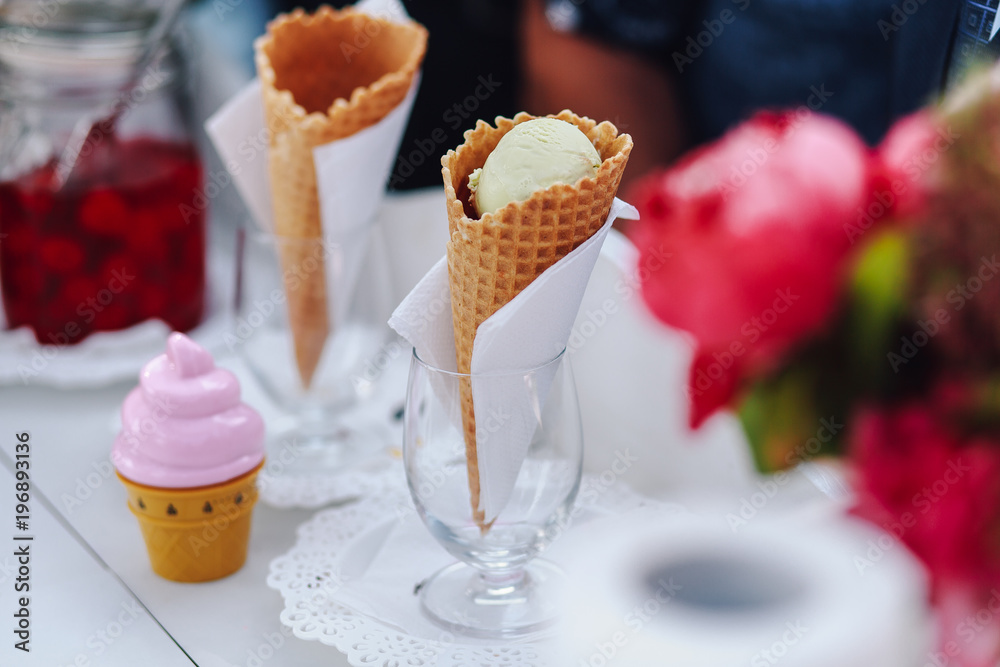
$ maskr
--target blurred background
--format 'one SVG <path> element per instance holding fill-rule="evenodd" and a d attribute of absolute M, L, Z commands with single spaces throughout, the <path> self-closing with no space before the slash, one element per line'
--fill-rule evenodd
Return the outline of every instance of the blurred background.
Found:
<path fill-rule="evenodd" d="M 430 36 L 419 92 L 386 185 L 396 192 L 435 188 L 424 194 L 441 198 L 440 155 L 459 144 L 476 121 L 528 111 L 539 116 L 565 109 L 612 123 L 636 141 L 621 191 L 627 200 L 634 184 L 763 109 L 790 108 L 796 118 L 825 113 L 853 127 L 869 146 L 877 145 L 895 121 L 939 97 L 978 59 L 995 59 L 996 0 L 402 0 L 409 14 L 428 28 Z M 9 326 L 34 325 L 38 343 L 74 344 L 93 331 L 114 331 L 158 317 L 180 331 L 194 328 L 206 312 L 217 314 L 216 340 L 229 330 L 223 315 L 236 289 L 236 227 L 254 228 L 232 180 L 204 132 L 203 123 L 255 76 L 252 45 L 274 15 L 300 7 L 312 11 L 319 3 L 290 0 L 190 0 L 175 40 L 180 56 L 157 88 L 173 103 L 140 102 L 119 128 L 121 141 L 103 149 L 142 152 L 150 168 L 134 168 L 124 160 L 91 158 L 93 173 L 78 167 L 80 185 L 52 198 L 47 165 L 27 164 L 21 169 L 0 155 L 0 266 Z M 605 391 L 629 385 L 628 372 L 638 367 L 657 383 L 648 398 L 672 407 L 661 414 L 626 391 L 605 407 L 614 417 L 600 442 L 622 442 L 621 425 L 653 412 L 680 433 L 681 377 L 688 363 L 686 342 L 659 328 L 639 344 L 611 341 L 614 323 L 587 350 L 612 380 L 580 384 Z M 704 487 L 691 470 L 728 471 L 715 482 L 732 493 L 761 496 L 767 489 L 741 473 L 749 466 L 738 423 L 731 419 L 698 436 L 731 449 L 690 448 L 699 465 L 679 466 L 674 453 L 689 442 L 649 429 L 642 473 L 651 486 L 666 474 L 672 483 Z M 906 283 L 903 245 L 873 245 L 871 291 L 875 322 L 889 346 L 930 314 L 908 304 L 937 303 Z M 12 100 L 26 99 L 24 118 L 48 120 L 49 101 L 66 99 L 58 85 L 37 95 L 38 70 L 28 68 L 78 46 L 20 43 L 16 27 L 6 50 L 0 38 L 0 147 L 4 147 Z M 962 252 L 940 252 L 942 268 L 932 264 L 925 282 L 945 289 L 976 274 L 984 247 L 997 247 L 995 205 L 964 212 L 964 228 L 945 215 L 932 231 Z M 977 325 L 937 339 L 971 358 L 967 367 L 995 369 L 996 315 L 996 283 L 961 315 Z M 0 31 L 8 27 L 15 6 L 32 25 L 49 23 L 54 11 L 86 3 L 75 0 L 0 0 Z M 747 278 L 794 255 L 804 267 L 801 284 L 808 284 L 818 263 L 811 247 L 769 255 L 744 254 Z M 413 234 L 397 244 L 415 257 L 424 231 L 414 199 L 396 198 L 395 214 Z M 705 251 L 691 272 L 727 280 L 733 253 Z M 609 286 L 636 266 L 634 249 L 622 240 Z M 817 200 L 788 198 L 788 230 L 809 228 L 802 210 Z M 42 141 L 70 133 L 76 118 L 35 123 Z M 118 47 L 115 74 L 89 83 L 94 94 L 111 89 L 129 61 Z M 945 541 L 932 528 L 959 526 L 965 507 L 959 507 L 928 530 L 927 545 Z M 794 405 L 806 435 L 793 442 L 807 442 L 817 430 L 806 406 Z M 829 158 L 810 155 L 797 164 L 774 167 L 779 178 Z M 957 201 L 974 201 L 975 181 L 939 208 L 958 212 Z M 162 6 L 165 0 L 110 0 L 106 7 Z M 738 302 L 752 318 L 768 310 L 772 297 L 769 284 L 764 305 Z M 780 231 L 764 226 L 755 240 L 771 250 Z M 142 276 L 111 294 L 119 269 Z M 767 425 L 794 421 L 782 412 L 760 410 Z M 918 443 L 929 452 L 944 439 L 929 430 Z M 929 354 L 908 368 L 920 373 L 939 359 Z M 104 293 L 109 301 L 94 316 L 85 306 Z M 883 466 L 886 472 L 906 471 L 903 455 Z M 686 182 L 710 188 L 713 174 L 702 173 Z M 846 254 L 854 236 L 842 237 L 839 224 L 833 229 Z M 662 292 L 671 296 L 694 281 L 683 275 L 684 280 Z M 155 147 L 137 140 L 152 128 L 157 131 Z M 613 351 L 627 356 L 632 365 L 609 363 Z M 928 463 L 925 481 L 933 484 L 939 472 Z M 34 145 L 17 137 L 30 163 Z M 200 160 L 186 151 L 191 138 L 199 146 Z M 887 418 L 885 443 L 898 442 Z M 733 311 L 732 302 L 698 312 Z M 822 398 L 833 393 L 817 373 Z M 856 144 L 858 163 L 868 158 L 863 145 Z M 736 166 L 717 166 L 719 181 Z M 76 114 L 81 106 L 75 97 L 65 106 Z M 90 65 L 67 71 L 93 76 Z M 877 359 L 885 350 L 866 338 Z M 441 255 L 428 239 L 426 257 Z M 991 494 L 998 488 L 992 476 L 984 485 Z M 987 534 L 970 520 L 970 535 Z M 975 164 L 996 165 L 992 153 Z M 814 282 L 833 282 L 833 269 Z M 593 466 L 596 471 L 613 465 L 611 458 Z M 974 551 L 957 541 L 959 556 Z M 807 396 L 790 382 L 794 399 Z M 672 365 L 668 374 L 649 360 Z M 922 464 L 920 450 L 905 457 Z M 995 192 L 994 179 L 978 192 Z M 858 366 L 876 366 L 857 354 Z M 727 480 L 740 475 L 741 491 Z"/>
<path fill-rule="evenodd" d="M 874 147 L 894 121 L 935 99 L 977 58 L 995 58 L 996 1 L 838 0 L 402 0 L 409 14 L 428 28 L 430 36 L 418 96 L 387 181 L 389 191 L 441 187 L 440 156 L 463 142 L 463 132 L 483 120 L 525 111 L 540 116 L 565 109 L 614 124 L 635 139 L 622 186 L 622 197 L 635 200 L 631 187 L 650 172 L 670 165 L 684 152 L 715 139 L 760 109 L 792 109 L 798 119 L 817 111 L 844 120 Z M 160 178 L 162 190 L 182 199 L 157 206 L 130 177 L 157 169 L 113 168 L 126 163 L 120 154 L 90 157 L 95 173 L 78 170 L 82 186 L 64 190 L 56 203 L 76 212 L 56 211 L 44 182 L 53 175 L 43 164 L 74 132 L 81 115 L 96 118 L 124 81 L 135 40 L 168 0 L 0 0 L 0 208 L 6 210 L 0 233 L 9 237 L 0 278 L 8 292 L 6 328 L 32 325 L 39 341 L 78 342 L 90 332 L 63 333 L 64 324 L 77 318 L 75 306 L 109 280 L 110 267 L 141 256 L 148 276 L 91 323 L 96 330 L 118 330 L 150 318 L 163 317 L 176 329 L 187 330 L 202 319 L 204 284 L 225 282 L 187 270 L 204 264 L 206 234 L 230 248 L 234 231 L 250 216 L 204 129 L 204 122 L 254 78 L 253 43 L 273 16 L 300 7 L 312 12 L 319 2 L 292 0 L 189 0 L 169 50 L 167 77 L 137 98 L 120 128 L 123 136 L 156 136 L 161 156 L 136 143 L 132 149 L 163 171 L 169 163 L 178 173 Z M 176 291 L 179 283 L 191 304 L 185 312 L 172 312 L 164 285 Z M 126 199 L 133 203 L 159 225 L 130 226 Z M 197 154 L 173 155 L 177 140 L 197 145 Z M 120 187 L 127 196 L 90 195 L 106 186 Z M 53 276 L 81 271 L 85 280 L 57 280 Z M 44 216 L 50 216 L 43 244 L 36 239 Z M 88 221 L 81 230 L 67 223 L 78 215 Z M 101 36 L 113 23 L 118 31 L 111 41 Z M 249 150 L 263 151 L 265 138 L 258 138 Z M 94 240 L 117 237 L 117 245 Z"/>
<path fill-rule="evenodd" d="M 975 2 L 898 3 L 891 0 L 487 0 L 404 1 L 407 11 L 431 31 L 422 84 L 390 183 L 390 189 L 405 190 L 440 184 L 438 156 L 462 141 L 462 132 L 482 119 L 524 111 L 540 115 L 568 108 L 596 119 L 607 119 L 634 136 L 635 147 L 626 176 L 626 187 L 655 166 L 669 164 L 681 152 L 716 137 L 760 108 L 799 107 L 835 115 L 853 126 L 871 144 L 878 142 L 894 119 L 928 102 L 975 51 L 989 47 L 996 10 Z M 321 3 L 293 0 L 200 0 L 192 6 L 190 23 L 203 64 L 202 75 L 228 81 L 200 87 L 209 112 L 237 88 L 235 81 L 253 76 L 251 39 L 262 32 L 269 17 L 298 6 L 311 10 Z"/>

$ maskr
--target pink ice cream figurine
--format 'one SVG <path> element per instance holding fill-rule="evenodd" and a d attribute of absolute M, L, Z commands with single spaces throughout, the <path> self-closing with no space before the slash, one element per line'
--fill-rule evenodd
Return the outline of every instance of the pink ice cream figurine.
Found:
<path fill-rule="evenodd" d="M 122 408 L 122 431 L 114 443 L 112 458 L 119 477 L 127 489 L 129 509 L 138 517 L 154 572 L 173 581 L 196 582 L 217 579 L 236 572 L 245 562 L 252 510 L 257 498 L 255 481 L 264 459 L 264 424 L 259 414 L 240 400 L 240 386 L 234 374 L 216 367 L 210 353 L 182 333 L 173 333 L 168 337 L 166 353 L 151 360 L 140 373 L 140 384 L 127 395 Z"/>

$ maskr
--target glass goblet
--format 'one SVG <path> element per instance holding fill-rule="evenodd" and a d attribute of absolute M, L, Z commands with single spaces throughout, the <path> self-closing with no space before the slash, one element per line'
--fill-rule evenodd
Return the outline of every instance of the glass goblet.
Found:
<path fill-rule="evenodd" d="M 269 454 L 282 457 L 281 475 L 291 477 L 338 472 L 372 454 L 386 438 L 376 421 L 364 417 L 364 400 L 374 394 L 373 360 L 380 359 L 392 335 L 386 324 L 390 305 L 390 286 L 385 266 L 372 260 L 373 244 L 380 239 L 371 225 L 364 225 L 337 238 L 301 239 L 253 230 L 240 232 L 233 328 L 225 337 L 228 345 L 236 350 L 270 399 L 286 411 L 288 418 L 276 426 L 277 435 L 269 443 Z"/>
<path fill-rule="evenodd" d="M 536 559 L 568 521 L 580 483 L 583 453 L 581 419 L 570 361 L 564 352 L 541 366 L 509 372 L 469 375 L 434 367 L 414 353 L 411 362 L 404 420 L 404 463 L 409 489 L 417 510 L 433 537 L 458 561 L 428 578 L 420 587 L 421 609 L 433 622 L 456 633 L 482 638 L 505 638 L 521 636 L 545 629 L 556 619 L 555 590 L 562 571 L 548 560 Z M 481 479 L 490 478 L 495 494 L 499 478 L 503 503 L 497 517 L 484 516 L 473 505 L 462 413 L 463 383 L 476 394 L 476 443 Z M 526 453 L 515 473 L 498 478 L 486 467 L 493 458 L 483 456 L 487 447 L 519 449 L 515 440 L 528 441 Z M 502 397 L 493 405 L 478 402 L 481 395 Z"/>

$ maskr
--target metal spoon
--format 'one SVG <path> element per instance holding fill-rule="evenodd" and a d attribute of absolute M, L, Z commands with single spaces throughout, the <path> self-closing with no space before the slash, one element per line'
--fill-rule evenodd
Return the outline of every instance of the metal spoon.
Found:
<path fill-rule="evenodd" d="M 87 117 L 81 118 L 75 125 L 57 164 L 55 190 L 60 190 L 69 178 L 78 161 L 82 147 L 92 135 L 97 140 L 113 135 L 115 124 L 130 106 L 129 100 L 133 91 L 138 87 L 144 72 L 161 50 L 181 13 L 186 0 L 166 0 L 157 20 L 150 30 L 145 46 L 133 67 L 126 82 L 108 115 L 93 122 Z"/>

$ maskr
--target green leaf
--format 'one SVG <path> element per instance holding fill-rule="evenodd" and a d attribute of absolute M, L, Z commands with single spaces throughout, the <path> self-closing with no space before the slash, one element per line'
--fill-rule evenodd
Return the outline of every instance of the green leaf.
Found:
<path fill-rule="evenodd" d="M 887 371 L 886 352 L 895 341 L 891 340 L 901 320 L 907 314 L 911 275 L 911 254 L 907 235 L 897 229 L 881 233 L 866 246 L 856 262 L 851 279 L 847 329 L 850 359 L 856 363 L 865 381 L 874 385 L 881 385 L 881 375 Z"/>
<path fill-rule="evenodd" d="M 804 445 L 816 432 L 819 425 L 814 391 L 816 386 L 814 369 L 806 365 L 795 365 L 774 377 L 754 385 L 740 405 L 739 413 L 757 466 L 763 473 L 786 469 L 800 462 Z"/>

